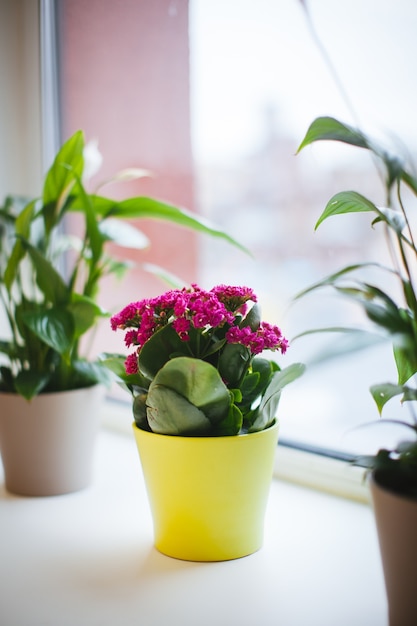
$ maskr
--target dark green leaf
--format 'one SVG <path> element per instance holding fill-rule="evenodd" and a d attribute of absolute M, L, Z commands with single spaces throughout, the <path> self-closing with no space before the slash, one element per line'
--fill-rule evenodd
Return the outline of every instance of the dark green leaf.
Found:
<path fill-rule="evenodd" d="M 48 309 L 31 312 L 29 311 L 23 314 L 23 319 L 25 323 L 35 335 L 41 339 L 42 341 L 62 355 L 68 353 L 72 345 L 74 338 L 74 323 L 72 315 L 64 308 L 55 307 Z"/>
<path fill-rule="evenodd" d="M 182 341 L 171 325 L 167 325 L 155 333 L 144 345 L 141 350 L 139 364 L 140 370 L 143 375 L 152 380 L 157 373 L 168 360 L 175 354 L 179 354 L 188 355 L 187 342 Z"/>
<path fill-rule="evenodd" d="M 23 370 L 19 372 L 14 381 L 16 392 L 28 400 L 30 400 L 41 392 L 46 386 L 49 381 L 50 375 L 49 373 L 32 370 Z"/>

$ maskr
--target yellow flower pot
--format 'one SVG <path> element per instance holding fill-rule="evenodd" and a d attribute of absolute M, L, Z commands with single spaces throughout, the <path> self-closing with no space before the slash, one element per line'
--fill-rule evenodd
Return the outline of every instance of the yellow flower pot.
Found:
<path fill-rule="evenodd" d="M 133 425 L 135 437 L 143 470 L 153 518 L 155 546 L 162 553 L 175 558 L 196 561 L 218 561 L 239 558 L 257 551 L 263 544 L 264 518 L 273 471 L 274 459 L 278 438 L 278 422 L 264 431 L 246 435 L 217 437 L 187 437 L 162 435 L 144 431 Z"/>

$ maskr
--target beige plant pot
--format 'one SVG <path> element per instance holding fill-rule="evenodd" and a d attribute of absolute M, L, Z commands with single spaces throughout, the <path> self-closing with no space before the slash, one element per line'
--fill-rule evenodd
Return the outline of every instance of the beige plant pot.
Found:
<path fill-rule="evenodd" d="M 370 477 L 370 486 L 382 561 L 388 602 L 390 626 L 415 626 L 417 622 L 417 500 L 396 493 L 384 487 L 380 475 L 376 473 Z"/>
<path fill-rule="evenodd" d="M 42 394 L 29 401 L 15 394 L 0 393 L 0 449 L 5 475 L 5 484 L 8 491 L 15 494 L 27 496 L 49 496 L 78 491 L 88 486 L 91 481 L 94 443 L 98 427 L 100 406 L 103 396 L 103 388 L 98 385 L 92 387 L 70 391 Z"/>

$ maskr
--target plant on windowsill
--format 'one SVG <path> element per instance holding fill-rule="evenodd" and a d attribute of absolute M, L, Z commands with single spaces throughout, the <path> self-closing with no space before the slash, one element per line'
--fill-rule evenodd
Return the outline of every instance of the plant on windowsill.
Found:
<path fill-rule="evenodd" d="M 401 155 L 392 154 L 364 133 L 333 118 L 324 117 L 314 120 L 299 147 L 299 151 L 313 142 L 327 140 L 342 142 L 369 151 L 382 170 L 385 192 L 385 207 L 380 207 L 356 191 L 344 191 L 336 194 L 328 202 L 315 227 L 330 217 L 354 213 L 371 212 L 373 229 L 383 229 L 389 258 L 393 261 L 387 266 L 375 263 L 359 263 L 348 266 L 316 283 L 297 296 L 301 297 L 314 290 L 330 287 L 361 306 L 374 327 L 391 341 L 398 378 L 396 382 L 386 382 L 373 385 L 370 390 L 381 416 L 387 402 L 397 396 L 401 396 L 401 402 L 410 409 L 410 420 L 383 420 L 397 424 L 410 435 L 390 449 L 381 449 L 374 455 L 359 457 L 355 463 L 368 468 L 371 478 L 370 483 L 378 530 L 389 602 L 390 624 L 414 624 L 417 607 L 415 589 L 417 554 L 417 537 L 415 531 L 417 524 L 417 421 L 416 412 L 417 388 L 415 382 L 417 370 L 417 295 L 416 290 L 417 248 L 413 226 L 415 219 L 410 210 L 412 196 L 417 197 L 417 176 L 412 164 Z M 369 267 L 377 268 L 381 276 L 380 284 L 371 284 L 360 274 Z M 395 277 L 400 299 L 388 291 L 384 279 Z M 341 330 L 337 329 L 319 329 L 319 331 Z M 406 201 L 406 193 L 412 195 Z"/>
<path fill-rule="evenodd" d="M 24 413 L 29 415 L 40 402 L 43 410 L 46 399 L 65 392 L 100 386 L 109 380 L 109 371 L 98 359 L 90 360 L 83 352 L 83 338 L 106 313 L 99 306 L 97 297 L 102 278 L 111 274 L 119 276 L 129 267 L 124 261 L 109 256 L 107 243 L 133 248 L 143 248 L 144 236 L 126 220 L 133 218 L 149 218 L 167 221 L 238 244 L 225 234 L 207 225 L 196 215 L 158 200 L 146 197 L 134 197 L 119 201 L 86 191 L 85 180 L 92 161 L 85 156 L 91 153 L 91 145 L 85 145 L 83 132 L 78 131 L 62 146 L 45 177 L 42 197 L 28 201 L 8 196 L 0 210 L 0 299 L 5 318 L 0 343 L 0 390 L 2 406 L 0 424 L 0 444 L 6 475 L 6 485 L 13 491 L 22 489 L 11 487 L 6 459 L 17 457 L 14 453 L 7 454 L 4 449 L 5 429 L 10 428 L 3 423 L 13 410 L 5 403 L 18 398 Z M 66 217 L 71 214 L 81 218 L 80 235 L 66 232 Z M 146 174 L 140 170 L 124 170 L 112 180 L 128 180 Z M 62 394 L 58 402 L 62 410 L 64 404 Z"/>
<path fill-rule="evenodd" d="M 250 288 L 220 285 L 207 292 L 195 285 L 189 288 L 171 290 L 156 298 L 131 303 L 111 319 L 112 328 L 126 330 L 125 343 L 134 350 L 128 357 L 110 357 L 106 362 L 133 396 L 134 430 L 154 515 L 155 546 L 169 556 L 193 560 L 219 560 L 239 557 L 257 550 L 262 542 L 263 519 L 278 434 L 276 412 L 282 389 L 304 372 L 302 364 L 293 364 L 284 369 L 259 355 L 265 349 L 285 353 L 288 344 L 278 327 L 262 322 L 256 296 Z"/>

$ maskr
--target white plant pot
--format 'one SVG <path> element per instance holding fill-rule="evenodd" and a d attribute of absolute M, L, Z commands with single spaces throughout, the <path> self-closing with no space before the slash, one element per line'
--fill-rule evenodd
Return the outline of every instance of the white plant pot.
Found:
<path fill-rule="evenodd" d="M 70 391 L 42 394 L 29 401 L 15 394 L 0 393 L 0 451 L 4 468 L 6 489 L 12 493 L 25 496 L 49 496 L 78 491 L 88 486 L 91 482 L 94 444 L 98 428 L 100 407 L 104 392 L 102 386 L 97 386 Z"/>

